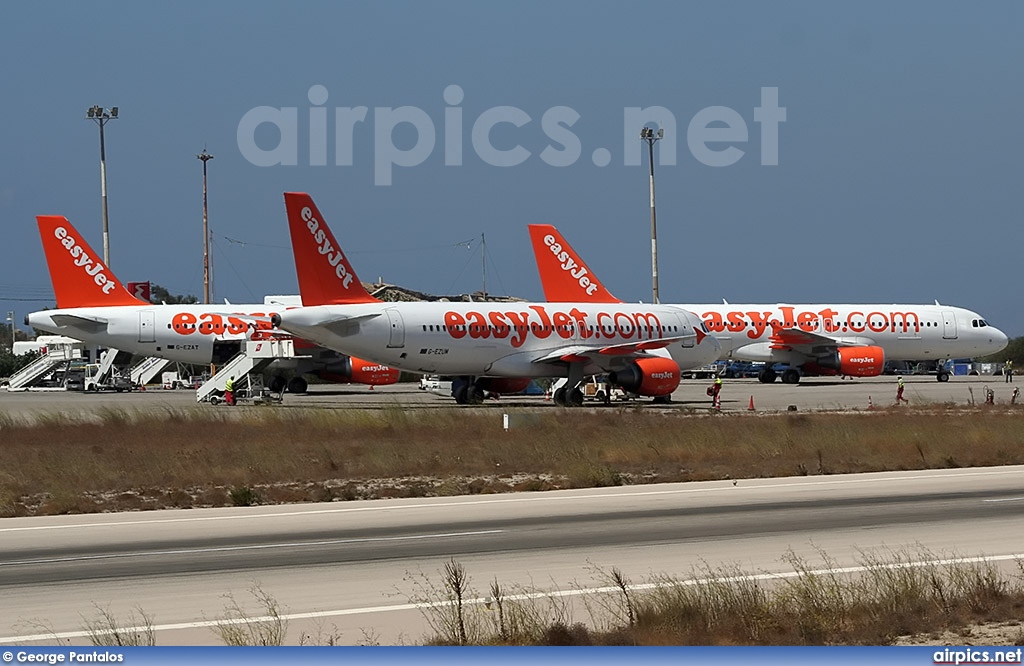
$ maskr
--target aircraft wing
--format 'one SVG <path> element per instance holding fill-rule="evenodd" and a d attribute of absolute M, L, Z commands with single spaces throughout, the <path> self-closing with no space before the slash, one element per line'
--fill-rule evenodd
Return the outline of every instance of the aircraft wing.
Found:
<path fill-rule="evenodd" d="M 63 314 L 56 314 L 51 316 L 51 320 L 58 326 L 63 327 L 70 328 L 91 334 L 99 333 L 105 331 L 108 323 L 107 319 L 100 317 L 87 317 L 79 315 Z"/>
<path fill-rule="evenodd" d="M 583 361 L 592 361 L 602 364 L 602 359 L 612 356 L 621 357 L 641 357 L 648 356 L 647 351 L 664 348 L 684 338 L 675 337 L 611 345 L 570 345 L 560 348 L 533 360 L 533 363 L 549 363 Z"/>
<path fill-rule="evenodd" d="M 795 328 L 787 328 L 781 330 L 770 337 L 771 349 L 791 349 L 797 351 L 806 351 L 812 347 L 819 351 L 822 347 L 834 349 L 844 347 L 864 346 L 864 343 L 855 343 L 843 342 L 831 337 Z"/>

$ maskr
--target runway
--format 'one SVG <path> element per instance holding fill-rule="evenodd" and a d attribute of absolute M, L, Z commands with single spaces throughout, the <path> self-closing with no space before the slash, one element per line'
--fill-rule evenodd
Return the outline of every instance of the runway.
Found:
<path fill-rule="evenodd" d="M 857 563 L 858 552 L 907 547 L 944 555 L 1012 557 L 1024 551 L 1024 466 L 674 484 L 506 495 L 13 519 L 0 520 L 0 644 L 68 633 L 66 640 L 82 645 L 81 629 L 97 605 L 123 617 L 137 605 L 153 617 L 160 644 L 216 644 L 210 624 L 223 614 L 228 592 L 248 606 L 247 589 L 256 584 L 278 601 L 291 620 L 292 635 L 325 623 L 340 633 L 342 642 L 357 643 L 371 635 L 385 644 L 419 640 L 427 630 L 420 612 L 409 605 L 422 591 L 420 572 L 440 581 L 437 572 L 450 557 L 464 564 L 480 594 L 495 578 L 508 589 L 570 590 L 604 584 L 594 570 L 617 567 L 635 583 L 660 573 L 686 577 L 696 568 L 734 563 L 750 571 L 776 572 L 788 569 L 782 558 L 790 551 L 816 562 L 820 548 L 841 567 Z"/>
<path fill-rule="evenodd" d="M 722 412 L 747 412 L 752 398 L 757 412 L 778 412 L 794 408 L 799 411 L 840 411 L 893 406 L 896 389 L 895 376 L 848 379 L 807 378 L 797 385 L 761 384 L 755 379 L 726 379 L 722 393 Z M 0 413 L 22 418 L 58 413 L 68 418 L 89 418 L 101 409 L 119 409 L 131 411 L 153 411 L 205 409 L 230 409 L 195 403 L 193 391 L 182 390 L 168 391 L 152 388 L 144 392 L 125 393 L 39 392 L 0 392 Z M 282 406 L 286 408 L 359 409 L 435 409 L 456 407 L 453 397 L 417 390 L 415 382 L 370 388 L 364 386 L 328 384 L 311 386 L 308 394 L 285 394 Z M 906 394 L 912 407 L 980 405 L 984 403 L 986 386 L 994 391 L 996 405 L 1009 406 L 1015 384 L 1004 383 L 999 376 L 957 376 L 944 383 L 937 382 L 934 376 L 906 376 Z M 647 408 L 666 411 L 710 410 L 711 402 L 704 392 L 710 382 L 703 380 L 683 380 L 669 405 L 652 405 L 649 400 L 612 403 L 609 408 L 642 404 Z M 540 396 L 505 396 L 498 400 L 488 400 L 482 406 L 461 408 L 500 412 L 510 408 L 555 409 L 556 405 Z M 599 402 L 585 402 L 587 408 L 604 408 Z M 239 411 L 265 408 L 245 404 Z"/>

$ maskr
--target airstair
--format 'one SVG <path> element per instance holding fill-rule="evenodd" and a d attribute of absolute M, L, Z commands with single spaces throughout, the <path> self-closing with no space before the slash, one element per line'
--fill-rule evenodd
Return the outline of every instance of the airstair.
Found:
<path fill-rule="evenodd" d="M 142 386 L 152 383 L 155 378 L 169 365 L 174 362 L 165 358 L 155 357 L 147 357 L 133 366 L 130 371 L 131 382 L 135 385 Z"/>
<path fill-rule="evenodd" d="M 115 361 L 119 353 L 117 349 L 110 348 L 103 352 L 100 361 L 94 380 L 98 383 L 103 383 L 106 379 L 110 377 L 115 366 Z"/>
<path fill-rule="evenodd" d="M 253 373 L 260 372 L 274 360 L 291 358 L 295 356 L 293 339 L 271 339 L 273 340 L 246 341 L 244 348 L 227 363 L 218 370 L 216 374 L 203 384 L 197 391 L 197 402 L 207 401 L 216 392 L 224 392 L 228 379 L 233 379 L 237 385 L 243 377 Z"/>
<path fill-rule="evenodd" d="M 30 386 L 42 379 L 62 366 L 68 364 L 71 360 L 84 358 L 81 350 L 67 346 L 60 345 L 48 349 L 47 353 L 24 368 L 10 378 L 7 387 L 8 391 L 26 390 Z"/>
<path fill-rule="evenodd" d="M 127 367 L 131 363 L 132 353 L 111 348 L 103 352 L 99 357 L 99 363 L 86 365 L 84 382 L 84 390 L 88 392 L 107 390 L 114 390 L 118 392 L 133 390 L 134 386 L 128 376 Z"/>

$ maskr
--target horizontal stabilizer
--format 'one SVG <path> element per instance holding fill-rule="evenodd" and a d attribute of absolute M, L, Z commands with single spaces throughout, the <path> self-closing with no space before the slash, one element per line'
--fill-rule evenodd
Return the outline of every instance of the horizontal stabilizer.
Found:
<path fill-rule="evenodd" d="M 50 318 L 57 326 L 70 328 L 90 334 L 95 334 L 105 331 L 108 323 L 106 319 L 98 317 L 89 317 L 77 315 L 65 314 L 53 314 Z"/>

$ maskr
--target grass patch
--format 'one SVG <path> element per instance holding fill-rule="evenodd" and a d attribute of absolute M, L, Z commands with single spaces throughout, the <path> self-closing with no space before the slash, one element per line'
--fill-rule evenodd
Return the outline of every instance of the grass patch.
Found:
<path fill-rule="evenodd" d="M 884 410 L 859 414 L 787 414 L 751 417 L 712 417 L 636 409 L 541 413 L 531 427 L 503 431 L 499 416 L 459 410 L 405 411 L 397 408 L 381 410 L 250 410 L 243 419 L 219 410 L 169 410 L 152 414 L 105 408 L 86 423 L 55 414 L 29 422 L 3 421 L 0 448 L 0 516 L 184 507 L 248 505 L 258 502 L 333 501 L 379 497 L 409 497 L 698 480 L 1017 464 L 1024 463 L 1021 439 L 1024 411 L 949 413 L 945 411 Z"/>
<path fill-rule="evenodd" d="M 778 574 L 751 574 L 734 567 L 698 567 L 687 579 L 659 576 L 635 585 L 617 569 L 595 570 L 596 586 L 576 590 L 587 615 L 578 621 L 557 593 L 503 590 L 496 580 L 482 596 L 471 587 L 469 575 L 453 559 L 440 574 L 439 584 L 420 574 L 411 600 L 417 604 L 434 633 L 424 639 L 427 644 L 578 645 L 889 645 L 902 635 L 960 631 L 971 624 L 1001 622 L 1018 618 L 1024 606 L 1024 587 L 1021 576 L 1003 577 L 994 563 L 974 558 L 938 557 L 930 552 L 865 553 L 856 567 L 839 568 L 825 554 L 816 566 L 793 555 L 786 559 L 792 570 Z"/>

